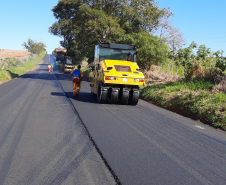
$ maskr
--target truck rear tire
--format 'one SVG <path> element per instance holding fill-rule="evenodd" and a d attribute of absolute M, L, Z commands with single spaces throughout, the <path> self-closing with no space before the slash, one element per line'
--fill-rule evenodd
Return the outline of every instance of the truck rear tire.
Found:
<path fill-rule="evenodd" d="M 102 104 L 107 103 L 108 97 L 108 91 L 101 88 L 103 87 L 102 82 L 99 82 L 97 94 L 97 99 L 98 103 L 104 103 Z"/>
<path fill-rule="evenodd" d="M 128 104 L 131 105 L 137 105 L 138 101 L 139 101 L 139 97 L 140 93 L 139 91 L 135 91 L 131 90 L 129 94 L 129 99 Z"/>
<path fill-rule="evenodd" d="M 118 95 L 119 91 L 118 90 L 116 91 L 112 91 L 111 94 L 110 101 L 108 101 L 112 104 L 116 104 L 118 101 Z"/>

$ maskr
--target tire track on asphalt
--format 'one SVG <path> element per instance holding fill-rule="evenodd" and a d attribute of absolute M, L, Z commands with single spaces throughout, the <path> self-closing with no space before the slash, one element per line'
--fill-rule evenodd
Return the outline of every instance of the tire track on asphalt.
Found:
<path fill-rule="evenodd" d="M 5 132 L 6 137 L 8 137 L 11 130 L 14 124 L 19 123 L 19 119 L 20 120 L 20 124 L 18 126 L 18 130 L 17 128 L 16 134 L 13 139 L 9 149 L 8 150 L 6 157 L 3 161 L 3 163 L 0 170 L 0 184 L 4 184 L 5 181 L 14 157 L 16 151 L 21 138 L 30 112 L 33 105 L 36 99 L 36 98 L 33 97 L 37 97 L 44 85 L 45 85 L 46 81 L 45 80 L 42 84 L 38 84 L 40 85 L 35 89 L 34 88 L 34 93 L 29 96 L 24 104 L 23 109 L 20 110 L 17 115 L 13 120 L 10 125 L 7 131 L 9 132 L 9 133 Z M 47 79 L 49 76 L 48 74 Z M 5 138 L 4 141 L 6 140 Z"/>
<path fill-rule="evenodd" d="M 115 181 L 117 185 L 122 185 L 118 177 L 107 161 L 105 157 L 103 155 L 99 148 L 95 142 L 89 131 L 87 127 L 83 121 L 81 117 L 73 104 L 73 103 L 70 97 L 67 92 L 66 93 L 62 85 L 60 80 L 62 80 L 62 77 L 59 77 L 57 73 L 56 76 L 60 84 L 62 89 L 70 101 L 76 114 L 77 114 L 81 122 L 84 127 L 85 132 L 91 141 L 97 152 L 100 156 L 107 169 L 108 169 Z M 67 76 L 65 79 L 69 79 Z"/>
<path fill-rule="evenodd" d="M 118 111 L 118 115 L 117 118 L 123 123 L 127 125 L 140 135 L 140 136 L 144 138 L 153 145 L 157 148 L 168 157 L 178 164 L 179 166 L 190 174 L 201 183 L 205 185 L 214 185 L 213 183 L 204 177 L 204 176 L 194 169 L 188 166 L 185 162 L 181 160 L 175 155 L 170 151 L 163 146 L 158 142 L 154 140 L 146 133 L 140 128 L 139 128 L 131 123 L 137 123 L 142 124 L 142 120 L 139 120 L 140 119 L 138 118 L 134 118 L 132 119 L 136 121 L 131 121 L 130 123 L 129 123 L 125 121 L 124 120 L 125 117 L 129 116 L 127 111 L 126 111 L 123 109 L 122 108 L 120 114 Z M 113 112 L 112 110 L 112 114 L 115 114 L 114 110 Z M 143 130 L 147 131 L 147 128 Z M 137 121 L 138 119 L 139 121 L 138 123 Z M 110 108 L 109 111 L 111 110 Z M 131 120 L 131 117 L 130 118 Z"/>
<path fill-rule="evenodd" d="M 0 141 L 0 150 L 9 136 L 12 129 L 15 124 L 16 121 L 23 110 L 23 106 L 24 108 L 28 101 L 28 100 L 32 95 L 33 97 L 33 92 L 30 92 L 30 94 L 27 98 L 26 96 L 26 101 L 21 105 L 18 104 L 20 104 L 20 98 L 17 99 L 17 101 L 14 101 L 13 106 L 14 107 L 9 110 L 8 110 L 5 108 L 3 112 L 0 114 L 8 113 L 10 110 L 10 117 L 8 117 L 8 120 L 12 118 L 12 122 L 11 120 L 10 123 L 7 127 L 3 133 L 1 133 L 2 137 L 2 139 Z M 24 83 L 26 84 L 22 84 L 24 90 L 29 88 L 29 86 L 25 79 Z M 6 100 L 6 105 L 1 103 L 1 97 L 0 99 L 0 103 L 2 107 L 6 107 L 10 105 L 8 103 Z M 14 93 L 15 95 L 17 91 L 12 91 L 14 92 L 10 92 L 7 94 L 6 95 L 10 97 Z M 18 85 L 16 89 L 17 89 L 21 88 L 21 84 L 19 87 Z M 46 74 L 45 78 L 47 79 L 48 77 Z M 21 93 L 20 96 L 24 94 L 22 93 Z M 42 80 L 37 80 L 40 81 Z M 18 105 L 20 106 L 19 108 Z M 17 97 L 19 97 L 18 95 Z M 1 121 L 3 121 L 2 119 Z"/>
<path fill-rule="evenodd" d="M 52 170 L 44 176 L 48 179 L 50 177 L 57 172 L 62 165 L 64 165 L 65 161 L 69 160 L 72 154 L 76 147 L 74 146 L 78 146 L 82 141 L 82 140 L 79 135 L 76 142 L 71 143 L 72 140 L 74 135 L 75 130 L 70 128 L 65 136 L 51 151 L 46 154 L 44 158 L 37 163 L 33 169 L 29 170 L 27 174 L 24 177 L 24 178 L 19 181 L 19 184 L 32 184 L 38 178 L 42 171 L 44 171 L 47 167 L 58 155 L 60 151 L 64 151 L 66 147 L 70 148 L 65 151 L 65 156 L 62 156 L 54 166 Z M 44 180 L 43 184 L 47 183 L 47 179 L 46 182 Z M 73 124 L 70 125 L 73 126 Z M 70 145 L 70 146 L 67 145 L 71 144 Z"/>

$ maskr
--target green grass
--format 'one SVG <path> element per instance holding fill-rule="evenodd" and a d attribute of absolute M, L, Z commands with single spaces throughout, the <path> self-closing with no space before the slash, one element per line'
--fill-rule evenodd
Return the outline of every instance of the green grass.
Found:
<path fill-rule="evenodd" d="M 20 61 L 14 58 L 6 58 L 8 59 L 4 61 L 9 63 L 7 64 L 10 64 L 9 67 L 3 69 L 0 69 L 0 82 L 5 82 L 21 75 L 25 73 L 29 70 L 36 66 L 46 54 L 44 53 L 37 57 L 29 57 L 29 60 L 27 62 L 23 63 L 19 62 Z"/>
<path fill-rule="evenodd" d="M 88 78 L 89 76 L 89 69 L 91 68 L 88 67 L 86 68 L 84 68 L 80 69 L 84 72 L 83 73 L 84 78 Z"/>
<path fill-rule="evenodd" d="M 178 108 L 191 114 L 196 115 L 200 119 L 204 120 L 216 127 L 226 130 L 226 94 L 221 92 L 216 94 L 210 92 L 214 85 L 202 79 L 199 80 L 191 80 L 187 81 L 183 80 L 179 80 L 175 82 L 170 82 L 163 84 L 157 84 L 143 88 L 141 91 L 141 98 L 159 103 L 162 107 L 171 107 Z"/>

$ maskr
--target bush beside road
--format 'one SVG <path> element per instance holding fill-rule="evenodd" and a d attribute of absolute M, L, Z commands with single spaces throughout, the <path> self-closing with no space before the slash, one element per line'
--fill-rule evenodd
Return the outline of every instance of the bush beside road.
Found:
<path fill-rule="evenodd" d="M 12 57 L 6 58 L 0 61 L 0 84 L 4 83 L 25 73 L 35 67 L 42 59 L 46 54 L 44 51 L 42 54 L 38 55 L 32 55 L 23 59 L 20 60 L 16 58 Z"/>

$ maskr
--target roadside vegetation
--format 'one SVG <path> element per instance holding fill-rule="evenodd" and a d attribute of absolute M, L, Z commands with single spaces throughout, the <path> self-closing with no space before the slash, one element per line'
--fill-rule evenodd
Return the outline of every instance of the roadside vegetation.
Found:
<path fill-rule="evenodd" d="M 162 84 L 155 84 L 151 86 L 148 86 L 142 89 L 141 93 L 141 97 L 145 100 L 150 101 L 165 108 L 167 108 L 173 111 L 184 115 L 208 124 L 221 129 L 226 130 L 226 96 L 225 92 L 214 90 L 214 85 L 207 81 L 203 79 L 194 79 L 186 80 L 182 79 L 175 82 L 169 82 Z"/>
<path fill-rule="evenodd" d="M 46 45 L 44 43 L 35 41 L 29 38 L 28 38 L 27 42 L 25 42 L 21 45 L 25 48 L 23 49 L 26 49 L 31 53 L 35 55 L 39 55 L 45 52 L 46 54 Z"/>
<path fill-rule="evenodd" d="M 25 73 L 29 70 L 35 67 L 42 59 L 46 54 L 46 50 L 45 47 L 46 47 L 43 43 L 32 41 L 34 40 L 28 39 L 28 43 L 24 42 L 25 43 L 21 45 L 23 45 L 25 49 L 29 49 L 27 50 L 33 54 L 30 55 L 19 59 L 12 57 L 10 57 L 3 59 L 0 60 L 0 84 L 1 84 L 12 79 L 17 77 Z"/>
<path fill-rule="evenodd" d="M 173 70 L 169 60 L 163 67 L 157 71 L 153 77 L 154 71 L 146 74 L 147 87 L 143 88 L 141 92 L 141 97 L 145 100 L 150 101 L 158 105 L 169 109 L 179 113 L 221 129 L 226 130 L 226 78 L 225 71 L 226 57 L 223 57 L 223 51 L 211 52 L 211 50 L 203 45 L 199 46 L 195 53 L 193 48 L 197 48 L 197 44 L 193 42 L 188 48 L 179 49 L 174 62 L 177 70 Z M 168 78 L 162 78 L 164 73 Z M 153 74 L 150 79 L 149 73 Z M 177 77 L 175 78 L 170 78 L 170 76 Z M 180 68 L 180 72 L 178 72 Z"/>
<path fill-rule="evenodd" d="M 21 75 L 25 73 L 29 70 L 36 66 L 42 59 L 46 54 L 47 53 L 43 53 L 38 56 L 32 56 L 24 57 L 22 61 L 18 60 L 20 59 L 12 58 L 7 58 L 3 60 L 1 60 L 0 65 L 0 84 L 10 80 Z"/>

